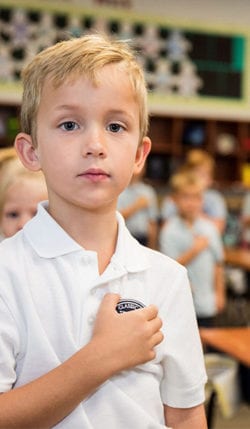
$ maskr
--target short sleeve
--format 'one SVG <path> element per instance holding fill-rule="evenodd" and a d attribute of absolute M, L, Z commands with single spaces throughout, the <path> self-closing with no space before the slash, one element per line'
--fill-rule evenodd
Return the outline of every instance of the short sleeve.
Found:
<path fill-rule="evenodd" d="M 17 328 L 14 320 L 9 310 L 4 303 L 0 297 L 0 393 L 4 392 L 9 391 L 12 387 L 16 380 L 16 374 L 15 370 L 16 364 L 16 359 L 18 354 L 19 346 L 19 336 Z"/>
<path fill-rule="evenodd" d="M 178 258 L 180 254 L 179 241 L 176 237 L 176 232 L 175 228 L 172 227 L 172 223 L 168 223 L 167 225 L 163 226 L 163 227 L 160 232 L 159 239 L 159 243 L 160 251 L 164 254 L 174 259 Z"/>
<path fill-rule="evenodd" d="M 169 218 L 175 215 L 176 215 L 177 211 L 176 206 L 173 200 L 170 196 L 168 196 L 164 198 L 161 209 L 161 216 L 162 220 L 169 220 Z"/>
<path fill-rule="evenodd" d="M 161 393 L 163 403 L 170 406 L 180 408 L 189 408 L 204 402 L 204 386 L 207 380 L 201 343 L 193 303 L 190 286 L 188 280 L 186 270 L 181 266 L 179 272 L 173 292 L 170 300 L 163 311 L 166 312 L 165 348 L 165 353 L 163 359 L 163 380 L 161 384 Z"/>
<path fill-rule="evenodd" d="M 212 250 L 214 257 L 215 261 L 218 263 L 222 263 L 224 260 L 224 253 L 223 242 L 221 236 L 216 227 L 212 224 L 213 229 L 211 229 L 211 231 L 209 235 L 210 241 L 210 246 Z"/>
<path fill-rule="evenodd" d="M 220 218 L 225 219 L 227 215 L 227 210 L 225 200 L 224 198 L 218 191 L 214 190 L 208 190 L 205 192 L 204 199 L 204 210 L 207 215 L 213 218 Z"/>

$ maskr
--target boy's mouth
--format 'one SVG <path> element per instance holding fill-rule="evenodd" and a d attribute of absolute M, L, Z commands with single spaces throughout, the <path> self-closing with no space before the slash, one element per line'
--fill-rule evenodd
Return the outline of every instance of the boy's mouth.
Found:
<path fill-rule="evenodd" d="M 103 170 L 101 169 L 95 168 L 91 168 L 78 175 L 78 177 L 82 177 L 87 179 L 93 182 L 97 182 L 102 181 L 110 177 L 110 175 Z"/>

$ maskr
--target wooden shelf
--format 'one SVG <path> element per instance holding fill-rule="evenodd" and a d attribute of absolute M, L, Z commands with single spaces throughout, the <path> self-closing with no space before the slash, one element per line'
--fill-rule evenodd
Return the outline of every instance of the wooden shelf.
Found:
<path fill-rule="evenodd" d="M 195 147 L 207 150 L 214 158 L 216 163 L 215 180 L 221 185 L 229 185 L 241 181 L 242 169 L 243 163 L 250 161 L 250 124 L 246 121 L 238 120 L 214 118 L 198 117 L 194 118 L 186 116 L 181 118 L 174 116 L 159 116 L 155 115 L 150 117 L 150 127 L 149 134 L 152 141 L 152 155 L 168 155 L 172 164 L 178 166 L 182 162 L 187 151 Z M 247 142 L 249 146 L 247 150 Z"/>

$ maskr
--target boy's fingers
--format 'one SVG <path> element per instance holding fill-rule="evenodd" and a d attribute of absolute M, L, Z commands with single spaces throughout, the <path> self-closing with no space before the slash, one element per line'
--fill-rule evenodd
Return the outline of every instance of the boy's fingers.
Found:
<path fill-rule="evenodd" d="M 159 344 L 164 340 L 164 336 L 162 332 L 160 331 L 157 332 L 152 336 L 151 340 L 152 344 L 152 348 L 153 348 Z"/>
<path fill-rule="evenodd" d="M 102 308 L 107 309 L 110 311 L 110 309 L 115 309 L 116 306 L 119 301 L 120 297 L 120 295 L 119 294 L 111 293 L 107 293 L 102 300 L 101 304 Z"/>
<path fill-rule="evenodd" d="M 150 322 L 150 328 L 152 333 L 155 332 L 159 331 L 162 327 L 163 325 L 162 321 L 159 317 L 155 317 L 157 318 L 152 319 L 148 322 Z"/>
<path fill-rule="evenodd" d="M 139 311 L 143 311 L 147 320 L 149 320 L 149 321 L 156 318 L 158 314 L 158 308 L 154 305 L 150 304 L 152 305 L 150 305 L 146 307 Z"/>
<path fill-rule="evenodd" d="M 101 310 L 102 312 L 106 311 L 110 312 L 110 310 L 115 310 L 118 303 L 120 299 L 121 298 L 119 294 L 115 293 L 106 293 L 101 303 Z M 151 321 L 155 319 L 157 319 L 159 324 L 159 330 L 162 325 L 162 323 L 159 317 L 157 317 L 158 313 L 158 308 L 154 305 L 149 305 L 149 306 L 142 308 L 144 309 L 134 310 L 137 311 L 142 311 L 144 314 L 146 320 Z"/>

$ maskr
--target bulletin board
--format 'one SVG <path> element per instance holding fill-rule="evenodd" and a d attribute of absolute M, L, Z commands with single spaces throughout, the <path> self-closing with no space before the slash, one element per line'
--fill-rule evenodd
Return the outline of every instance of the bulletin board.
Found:
<path fill-rule="evenodd" d="M 0 0 L 0 102 L 20 102 L 22 93 L 20 77 L 22 69 L 36 53 L 56 42 L 73 36 L 78 37 L 82 35 L 100 31 L 119 39 L 130 40 L 144 69 L 149 91 L 149 104 L 151 113 L 183 115 L 189 109 L 190 114 L 196 115 L 238 117 L 244 119 L 250 118 L 249 51 L 250 31 L 233 29 L 209 27 L 205 24 L 173 22 L 162 17 L 145 17 L 131 13 L 120 12 L 105 8 L 91 9 L 66 3 L 42 1 L 39 5 L 28 1 Z"/>

